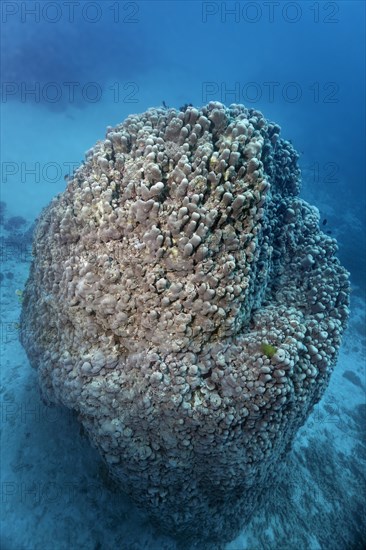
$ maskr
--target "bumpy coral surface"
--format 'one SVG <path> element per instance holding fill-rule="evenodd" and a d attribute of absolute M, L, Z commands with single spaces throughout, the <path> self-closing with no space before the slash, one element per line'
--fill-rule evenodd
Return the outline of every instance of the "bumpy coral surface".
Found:
<path fill-rule="evenodd" d="M 279 466 L 297 432 L 324 391 L 337 357 L 341 335 L 347 321 L 349 292 L 348 274 L 335 257 L 336 241 L 320 231 L 318 211 L 299 198 L 298 156 L 290 143 L 279 138 L 280 127 L 267 121 L 260 112 L 235 104 L 228 108 L 215 101 L 200 109 L 151 109 L 107 130 L 106 138 L 87 153 L 85 162 L 75 173 L 64 192 L 55 198 L 40 216 L 34 239 L 34 258 L 24 296 L 20 336 L 32 365 L 37 368 L 44 399 L 73 408 L 121 486 L 165 532 L 178 537 L 222 542 L 235 536 L 279 475 Z"/>

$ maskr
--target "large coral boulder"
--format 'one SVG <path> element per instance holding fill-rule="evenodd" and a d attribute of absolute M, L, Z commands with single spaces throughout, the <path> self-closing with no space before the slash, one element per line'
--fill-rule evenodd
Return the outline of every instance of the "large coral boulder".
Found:
<path fill-rule="evenodd" d="M 35 233 L 31 271 L 24 294 L 20 336 L 32 365 L 38 369 L 41 390 L 46 401 L 74 409 L 122 488 L 166 532 L 178 537 L 216 541 L 229 541 L 248 520 L 270 484 L 278 478 L 280 464 L 298 430 L 324 392 L 335 363 L 348 312 L 349 287 L 348 274 L 336 258 L 336 241 L 320 231 L 318 211 L 299 198 L 298 156 L 290 143 L 279 138 L 280 127 L 267 121 L 260 112 L 237 105 L 225 106 L 214 102 L 200 109 L 151 109 L 107 130 L 106 138 L 87 153 L 85 161 L 68 182 L 66 190 L 55 198 L 41 215 Z"/>

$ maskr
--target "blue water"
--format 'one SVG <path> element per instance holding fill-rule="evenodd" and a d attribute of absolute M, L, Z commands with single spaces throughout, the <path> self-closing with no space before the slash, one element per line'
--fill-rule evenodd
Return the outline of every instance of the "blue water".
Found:
<path fill-rule="evenodd" d="M 319 208 L 323 229 L 338 240 L 340 260 L 351 273 L 352 295 L 350 324 L 336 369 L 324 399 L 299 434 L 288 466 L 299 493 L 289 504 L 287 491 L 269 499 L 267 508 L 258 512 L 244 534 L 227 546 L 228 550 L 282 548 L 349 549 L 366 547 L 365 532 L 365 357 L 366 349 L 365 316 L 366 228 L 365 219 L 365 4 L 360 1 L 320 2 L 155 2 L 15 2 L 1 2 L 1 198 L 3 202 L 1 254 L 2 496 L 2 546 L 4 550 L 72 549 L 90 550 L 175 548 L 175 542 L 155 532 L 128 500 L 121 500 L 105 474 L 99 458 L 80 435 L 77 421 L 68 411 L 49 411 L 40 401 L 36 378 L 17 339 L 16 325 L 22 303 L 15 291 L 24 287 L 30 263 L 30 227 L 44 206 L 65 187 L 65 177 L 80 163 L 86 151 L 105 135 L 105 128 L 123 121 L 128 115 L 161 105 L 178 108 L 187 103 L 200 107 L 212 100 L 255 107 L 282 127 L 282 137 L 291 141 L 300 154 L 303 197 Z"/>

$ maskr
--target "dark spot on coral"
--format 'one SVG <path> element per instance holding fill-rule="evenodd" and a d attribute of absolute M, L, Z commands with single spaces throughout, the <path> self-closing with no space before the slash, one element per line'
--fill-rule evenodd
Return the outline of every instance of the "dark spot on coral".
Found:
<path fill-rule="evenodd" d="M 207 373 L 203 374 L 202 373 L 202 378 L 205 379 L 207 379 L 211 377 L 212 373 L 212 368 L 210 368 Z"/>

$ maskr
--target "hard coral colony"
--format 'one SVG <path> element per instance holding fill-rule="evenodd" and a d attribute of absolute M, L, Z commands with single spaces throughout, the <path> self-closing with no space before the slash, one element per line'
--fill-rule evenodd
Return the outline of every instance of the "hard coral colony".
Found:
<path fill-rule="evenodd" d="M 290 143 L 279 137 L 280 127 L 267 121 L 260 112 L 235 104 L 228 107 L 214 101 L 199 109 L 189 106 L 182 112 L 172 109 L 151 109 L 140 115 L 129 116 L 122 125 L 107 129 L 106 139 L 97 143 L 61 194 L 44 210 L 36 227 L 31 271 L 24 293 L 20 335 L 32 365 L 37 369 L 44 399 L 78 411 L 81 422 L 121 486 L 165 532 L 178 537 L 220 542 L 232 539 L 246 523 L 265 494 L 265 488 L 280 476 L 279 466 L 296 433 L 324 392 L 337 357 L 337 352 L 348 315 L 349 285 L 348 274 L 335 257 L 337 242 L 320 231 L 318 211 L 299 197 L 298 156 Z"/>

